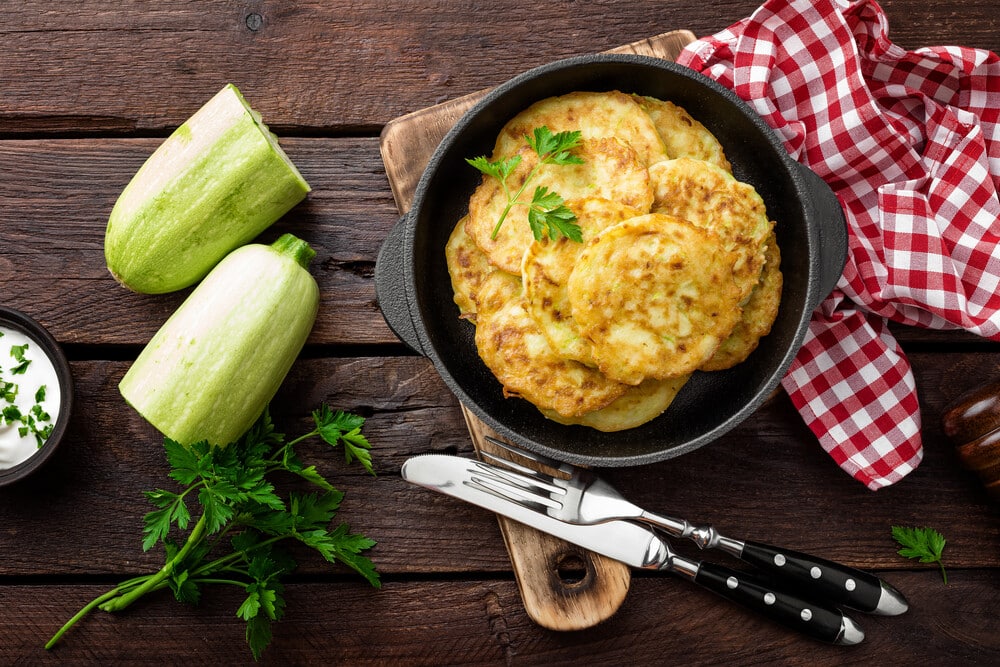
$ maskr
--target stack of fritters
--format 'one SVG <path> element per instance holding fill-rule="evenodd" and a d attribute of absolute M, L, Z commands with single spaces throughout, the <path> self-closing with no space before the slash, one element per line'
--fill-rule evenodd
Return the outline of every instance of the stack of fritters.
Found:
<path fill-rule="evenodd" d="M 544 125 L 553 132 L 580 131 L 583 139 L 572 152 L 583 160 L 581 164 L 541 166 L 528 187 L 545 186 L 565 199 L 583 233 L 583 244 L 564 237 L 534 240 L 527 219 L 527 206 L 514 205 L 494 239 L 494 229 L 508 198 L 499 180 L 486 175 L 470 199 L 468 215 L 457 222 L 445 249 L 459 314 L 475 324 L 478 353 L 503 386 L 504 395 L 526 398 L 552 420 L 610 431 L 634 428 L 656 417 L 666 409 L 694 371 L 721 371 L 745 360 L 771 328 L 777 314 L 782 286 L 779 249 L 762 200 L 750 185 L 736 181 L 718 140 L 682 108 L 666 101 L 614 92 L 575 92 L 539 101 L 510 121 L 499 134 L 491 160 L 518 155 L 523 159 L 508 178 L 508 191 L 517 191 L 539 159 L 525 138 Z"/>

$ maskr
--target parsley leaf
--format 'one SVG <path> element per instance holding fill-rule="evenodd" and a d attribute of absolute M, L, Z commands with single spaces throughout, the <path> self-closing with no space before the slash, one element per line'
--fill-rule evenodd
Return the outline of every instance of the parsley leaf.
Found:
<path fill-rule="evenodd" d="M 942 560 L 942 555 L 946 542 L 945 538 L 937 531 L 928 527 L 914 527 L 892 526 L 891 531 L 894 538 L 903 548 L 898 551 L 899 555 L 909 558 L 916 558 L 922 563 L 938 563 L 944 583 L 947 584 L 947 576 Z"/>
<path fill-rule="evenodd" d="M 272 638 L 271 620 L 263 615 L 255 615 L 247 620 L 246 639 L 255 660 L 258 660 L 263 651 L 269 644 Z"/>
<path fill-rule="evenodd" d="M 582 137 L 582 133 L 578 131 L 565 131 L 553 134 L 546 125 L 533 130 L 533 137 L 525 137 L 528 143 L 544 163 L 561 165 L 576 164 L 584 164 L 583 160 L 570 152 L 573 148 L 577 147 Z"/>
<path fill-rule="evenodd" d="M 543 186 L 539 186 L 535 191 L 529 210 L 528 219 L 534 238 L 539 239 L 547 234 L 551 238 L 555 238 L 561 235 L 577 242 L 582 242 L 582 230 L 576 223 L 577 218 L 571 210 L 565 206 L 562 197 Z"/>
<path fill-rule="evenodd" d="M 365 421 L 363 417 L 341 411 L 334 413 L 325 404 L 318 410 L 313 412 L 313 417 L 317 427 L 316 431 L 324 441 L 333 446 L 343 445 L 347 464 L 357 459 L 369 473 L 374 475 L 370 451 L 371 446 L 365 436 L 360 433 Z"/>
<path fill-rule="evenodd" d="M 175 597 L 179 602 L 196 605 L 200 602 L 201 596 L 201 587 L 194 581 L 189 578 L 189 573 L 186 569 L 168 578 L 168 584 Z"/>
<path fill-rule="evenodd" d="M 484 156 L 466 159 L 467 163 L 486 175 L 497 179 L 501 183 L 507 202 L 490 236 L 495 239 L 510 210 L 515 205 L 528 205 L 528 220 L 534 239 L 539 240 L 546 236 L 553 239 L 563 236 L 582 243 L 582 234 L 575 215 L 565 204 L 563 198 L 543 186 L 536 187 L 531 203 L 522 201 L 521 196 L 540 168 L 545 165 L 561 165 L 584 164 L 583 160 L 571 151 L 580 144 L 583 135 L 578 131 L 566 131 L 554 133 L 546 126 L 534 128 L 532 136 L 525 136 L 525 140 L 539 158 L 537 163 L 528 173 L 521 186 L 515 193 L 511 193 L 507 180 L 523 159 L 518 155 L 492 162 Z"/>
<path fill-rule="evenodd" d="M 18 364 L 10 369 L 11 373 L 15 375 L 22 374 L 26 372 L 28 366 L 31 362 L 31 360 L 25 358 L 24 354 L 29 347 L 29 343 L 25 343 L 22 345 L 12 345 L 10 349 L 10 355 Z"/>
<path fill-rule="evenodd" d="M 19 386 L 17 384 L 0 380 L 0 398 L 9 403 L 13 403 L 15 400 L 19 390 Z"/>
<path fill-rule="evenodd" d="M 12 404 L 4 407 L 1 414 L 4 420 L 8 423 L 12 423 L 17 421 L 21 421 L 23 416 L 20 410 L 17 406 Z"/>
<path fill-rule="evenodd" d="M 166 438 L 164 442 L 167 458 L 172 470 L 167 474 L 181 485 L 191 485 L 200 475 L 200 464 L 201 460 L 193 448 L 188 448 L 173 440 Z"/>
<path fill-rule="evenodd" d="M 362 553 L 376 544 L 370 538 L 351 533 L 345 523 L 330 529 L 344 496 L 311 465 L 305 467 L 293 450 L 295 444 L 317 435 L 333 446 L 343 445 L 348 463 L 356 459 L 373 475 L 369 443 L 361 431 L 365 418 L 321 405 L 313 414 L 315 429 L 287 443 L 283 434 L 276 432 L 267 411 L 239 441 L 220 448 L 201 442 L 186 447 L 166 437 L 164 443 L 170 478 L 182 487 L 178 492 L 159 488 L 144 494 L 155 509 L 144 515 L 142 548 L 145 552 L 162 543 L 165 562 L 158 572 L 124 582 L 87 605 L 55 634 L 45 647 L 51 648 L 61 636 L 94 607 L 110 612 L 123 610 L 147 593 L 168 587 L 178 601 L 197 605 L 207 584 L 226 584 L 240 587 L 246 594 L 235 615 L 247 622 L 246 638 L 254 659 L 258 659 L 272 638 L 272 623 L 283 618 L 285 603 L 281 577 L 297 568 L 294 560 L 278 545 L 285 540 L 300 543 L 316 551 L 326 562 L 343 564 L 362 575 L 373 587 L 381 586 L 374 564 Z M 291 490 L 283 500 L 268 477 L 273 473 L 291 473 L 321 490 L 318 494 Z M 196 500 L 201 514 L 193 524 L 188 504 Z M 172 533 L 188 531 L 183 542 L 174 541 Z"/>
<path fill-rule="evenodd" d="M 313 535 L 305 542 L 322 553 L 327 560 L 331 562 L 337 560 L 349 566 L 364 577 L 374 586 L 378 586 L 379 578 L 371 561 L 359 554 L 375 545 L 374 541 L 361 535 L 348 533 L 349 529 L 345 524 L 341 524 L 327 537 Z"/>
<path fill-rule="evenodd" d="M 520 154 L 494 162 L 490 162 L 485 156 L 481 156 L 467 160 L 467 162 L 481 172 L 504 182 L 521 162 L 522 158 Z"/>

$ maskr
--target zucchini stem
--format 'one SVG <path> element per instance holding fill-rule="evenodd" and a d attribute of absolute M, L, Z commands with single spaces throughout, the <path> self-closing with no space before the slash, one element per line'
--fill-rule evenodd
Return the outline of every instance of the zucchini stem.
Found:
<path fill-rule="evenodd" d="M 270 247 L 281 254 L 291 258 L 304 268 L 308 268 L 309 264 L 317 253 L 310 247 L 308 243 L 289 233 L 285 233 L 272 243 Z"/>

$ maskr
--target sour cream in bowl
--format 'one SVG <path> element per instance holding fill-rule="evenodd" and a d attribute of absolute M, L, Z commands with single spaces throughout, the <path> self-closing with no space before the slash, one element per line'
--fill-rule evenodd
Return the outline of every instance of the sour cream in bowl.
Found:
<path fill-rule="evenodd" d="M 68 425 L 73 391 L 69 365 L 58 343 L 39 323 L 20 311 L 0 307 L 0 486 L 10 484 L 31 474 L 51 457 Z"/>

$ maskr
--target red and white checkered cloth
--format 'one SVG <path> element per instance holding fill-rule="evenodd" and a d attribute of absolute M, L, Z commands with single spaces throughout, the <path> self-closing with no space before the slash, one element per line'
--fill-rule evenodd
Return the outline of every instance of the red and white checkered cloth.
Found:
<path fill-rule="evenodd" d="M 887 327 L 887 320 L 936 329 L 962 329 L 1000 341 L 1000 100 L 1000 57 L 986 50 L 949 46 L 905 50 L 889 41 L 886 14 L 874 0 L 772 0 L 728 29 L 690 44 L 678 61 L 732 88 L 778 132 L 791 156 L 814 170 L 832 186 L 846 213 L 849 238 L 849 260 L 836 289 L 814 314 L 806 340 L 783 384 L 805 421 L 840 467 L 873 490 L 897 482 L 922 460 L 919 406 L 911 366 Z"/>

